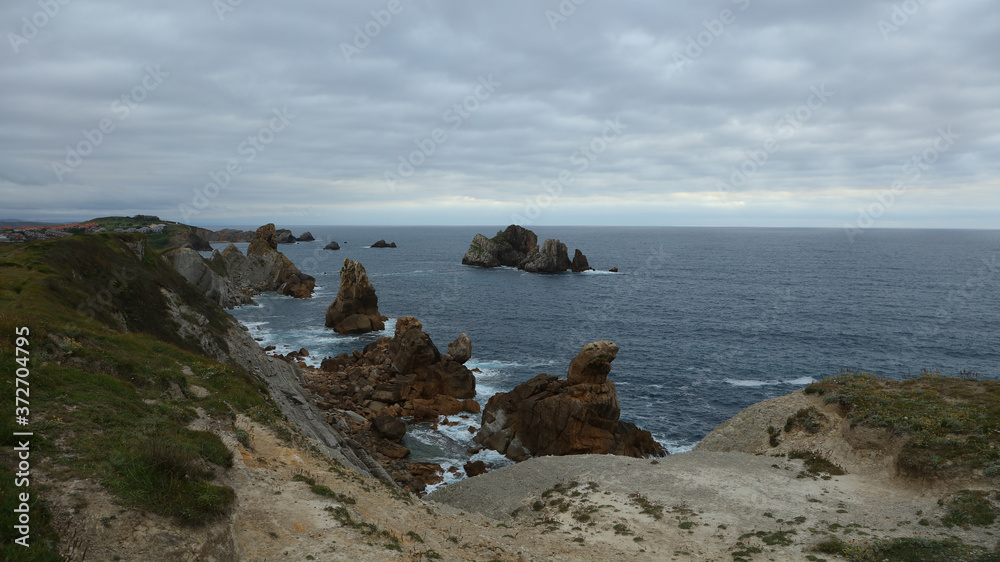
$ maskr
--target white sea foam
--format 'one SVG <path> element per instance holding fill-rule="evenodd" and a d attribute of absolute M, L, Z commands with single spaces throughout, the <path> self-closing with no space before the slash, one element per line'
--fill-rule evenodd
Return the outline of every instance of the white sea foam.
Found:
<path fill-rule="evenodd" d="M 620 275 L 620 272 L 614 272 L 602 270 L 586 270 L 588 271 L 579 272 L 580 275 Z"/>
<path fill-rule="evenodd" d="M 811 377 L 806 376 L 798 378 L 784 381 L 774 380 L 763 381 L 759 380 L 740 380 L 727 378 L 722 381 L 733 386 L 742 387 L 760 387 L 765 386 L 788 385 L 800 386 L 810 384 L 816 381 Z"/>

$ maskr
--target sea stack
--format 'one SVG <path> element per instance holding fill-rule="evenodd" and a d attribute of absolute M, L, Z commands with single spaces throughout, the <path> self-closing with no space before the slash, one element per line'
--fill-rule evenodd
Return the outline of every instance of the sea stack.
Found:
<path fill-rule="evenodd" d="M 620 421 L 620 407 L 615 386 L 607 377 L 619 349 L 614 343 L 602 340 L 587 344 L 570 364 L 566 381 L 543 373 L 516 387 L 511 392 L 494 394 L 483 411 L 482 426 L 475 438 L 477 443 L 501 453 L 516 462 L 535 456 L 586 454 L 611 454 L 642 458 L 666 456 L 667 452 L 652 437 L 650 433 L 630 423 Z"/>
<path fill-rule="evenodd" d="M 577 248 L 573 261 L 569 259 L 567 246 L 556 239 L 546 239 L 539 248 L 537 234 L 518 225 L 510 225 L 492 238 L 488 238 L 481 234 L 476 234 L 462 260 L 462 264 L 488 268 L 502 266 L 518 268 L 528 272 L 541 273 L 557 273 L 570 270 L 580 272 L 590 268 L 585 255 Z"/>
<path fill-rule="evenodd" d="M 346 259 L 340 271 L 340 281 L 338 294 L 334 302 L 326 310 L 325 325 L 342 334 L 360 334 L 384 329 L 384 321 L 388 319 L 380 313 L 377 306 L 378 300 L 373 286 L 362 264 L 356 260 Z"/>

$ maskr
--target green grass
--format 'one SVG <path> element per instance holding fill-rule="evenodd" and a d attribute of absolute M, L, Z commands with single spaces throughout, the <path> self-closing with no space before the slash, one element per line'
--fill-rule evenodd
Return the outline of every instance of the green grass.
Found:
<path fill-rule="evenodd" d="M 836 403 L 845 409 L 852 425 L 887 429 L 904 441 L 897 463 L 902 472 L 913 476 L 929 476 L 955 469 L 980 469 L 995 465 L 1000 458 L 1000 381 L 980 380 L 966 374 L 956 377 L 927 372 L 916 378 L 903 381 L 884 380 L 865 372 L 847 371 L 840 375 L 822 380 L 807 387 L 805 393 L 825 395 L 825 403 Z"/>
<path fill-rule="evenodd" d="M 997 520 L 998 511 L 993 501 L 997 496 L 996 492 L 991 493 L 985 491 L 963 490 L 953 494 L 947 503 L 948 511 L 941 519 L 942 524 L 948 527 L 957 526 L 967 527 L 972 526 L 990 526 Z"/>
<path fill-rule="evenodd" d="M 281 427 L 282 416 L 267 394 L 266 384 L 236 366 L 223 364 L 199 354 L 200 343 L 184 337 L 168 317 L 161 288 L 174 292 L 207 319 L 205 327 L 220 349 L 226 350 L 225 333 L 231 318 L 175 272 L 139 234 L 99 234 L 0 247 L 0 372 L 13 373 L 18 366 L 12 347 L 15 327 L 29 327 L 30 423 L 33 466 L 48 460 L 48 474 L 57 480 L 85 477 L 100 482 L 125 505 L 176 518 L 188 524 L 201 524 L 226 512 L 235 498 L 232 489 L 212 482 L 233 463 L 230 453 L 213 433 L 188 430 L 186 426 L 197 417 L 195 407 L 227 423 L 239 412 Z M 0 411 L 13 412 L 14 376 L 0 377 Z M 12 445 L 13 417 L 0 415 L 0 445 Z M 8 447 L 0 455 L 0 471 L 14 465 Z M 202 399 L 189 392 L 191 384 L 206 388 L 210 394 Z M 41 523 L 31 530 L 45 536 Z M 190 367 L 192 375 L 182 373 L 182 366 Z"/>
<path fill-rule="evenodd" d="M 846 474 L 844 470 L 818 454 L 808 451 L 791 451 L 788 455 L 788 459 L 804 459 L 805 475 L 814 476 L 822 476 L 827 475 L 834 476 Z"/>
<path fill-rule="evenodd" d="M 845 542 L 835 538 L 824 541 L 816 545 L 813 550 L 820 553 L 844 556 L 850 562 L 964 562 L 997 562 L 1000 558 L 997 552 L 989 552 L 985 548 L 968 545 L 955 538 L 940 540 L 921 537 L 900 537 L 889 540 L 857 541 Z"/>

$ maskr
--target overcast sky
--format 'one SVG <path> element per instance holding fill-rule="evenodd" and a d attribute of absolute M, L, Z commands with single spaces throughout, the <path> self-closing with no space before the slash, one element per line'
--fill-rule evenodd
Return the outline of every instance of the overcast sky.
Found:
<path fill-rule="evenodd" d="M 7 0 L 0 9 L 0 218 L 74 220 L 109 214 L 149 213 L 194 224 L 509 224 L 731 225 L 996 228 L 1000 224 L 1000 10 L 989 0 L 838 1 L 749 0 L 608 2 L 575 0 L 440 2 L 414 0 L 265 2 L 261 0 Z"/>

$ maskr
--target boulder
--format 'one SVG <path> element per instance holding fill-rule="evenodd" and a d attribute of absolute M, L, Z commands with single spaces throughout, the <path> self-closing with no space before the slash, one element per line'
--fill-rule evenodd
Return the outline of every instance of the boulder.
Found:
<path fill-rule="evenodd" d="M 390 415 L 383 414 L 376 417 L 373 423 L 373 427 L 380 436 L 391 441 L 398 442 L 402 439 L 406 432 L 406 424 L 402 421 Z"/>
<path fill-rule="evenodd" d="M 572 272 L 580 272 L 592 270 L 586 257 L 579 249 L 576 249 L 571 265 Z"/>
<path fill-rule="evenodd" d="M 619 271 L 617 267 L 613 267 L 609 269 L 609 272 L 617 273 Z"/>
<path fill-rule="evenodd" d="M 385 239 L 381 239 L 371 245 L 372 248 L 395 248 L 397 247 L 395 242 L 390 243 L 386 243 Z"/>
<path fill-rule="evenodd" d="M 326 311 L 325 325 L 342 334 L 352 334 L 365 333 L 384 329 L 384 321 L 388 319 L 378 311 L 378 300 L 374 287 L 361 263 L 355 260 L 345 259 L 344 264 L 340 271 L 340 283 L 337 297 Z"/>
<path fill-rule="evenodd" d="M 668 453 L 646 432 L 633 424 L 619 421 L 620 407 L 615 386 L 607 377 L 619 348 L 609 341 L 598 341 L 586 345 L 570 364 L 566 381 L 546 374 L 541 374 L 517 386 L 511 392 L 495 394 L 489 401 L 483 412 L 482 426 L 474 439 L 479 444 L 498 451 L 515 461 L 521 461 L 533 456 L 583 454 L 612 454 L 636 457 L 663 456 Z"/>
<path fill-rule="evenodd" d="M 278 244 L 285 244 L 294 243 L 298 240 L 292 234 L 290 230 L 286 229 L 281 229 L 275 231 L 275 238 Z"/>
<path fill-rule="evenodd" d="M 478 476 L 487 472 L 487 467 L 485 462 L 480 460 L 480 461 L 469 462 L 464 465 L 463 469 L 468 477 Z"/>
<path fill-rule="evenodd" d="M 340 249 L 340 245 L 335 241 L 332 241 L 324 247 L 324 250 L 338 250 Z"/>
<path fill-rule="evenodd" d="M 461 333 L 456 340 L 448 345 L 448 354 L 455 362 L 462 364 L 466 363 L 471 358 L 471 340 L 465 333 Z"/>
<path fill-rule="evenodd" d="M 298 241 L 304 242 L 311 241 L 315 241 L 315 239 L 311 232 L 307 231 L 302 234 L 298 237 L 297 238 Z"/>
<path fill-rule="evenodd" d="M 566 245 L 555 239 L 547 239 L 538 251 L 530 253 L 519 265 L 519 268 L 529 272 L 535 272 L 552 273 L 565 271 L 572 268 L 572 263 L 568 256 L 568 250 Z"/>

